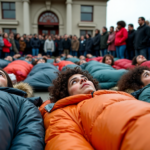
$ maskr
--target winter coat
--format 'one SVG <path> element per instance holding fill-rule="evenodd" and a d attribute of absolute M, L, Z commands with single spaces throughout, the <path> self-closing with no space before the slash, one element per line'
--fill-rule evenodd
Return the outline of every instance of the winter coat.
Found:
<path fill-rule="evenodd" d="M 64 38 L 63 43 L 63 49 L 67 49 L 70 50 L 71 48 L 71 43 L 70 39 L 65 40 Z"/>
<path fill-rule="evenodd" d="M 85 51 L 86 44 L 86 40 L 82 41 L 80 41 L 79 46 L 79 51 Z"/>
<path fill-rule="evenodd" d="M 63 40 L 61 39 L 59 40 L 57 40 L 58 47 L 58 51 L 63 51 Z"/>
<path fill-rule="evenodd" d="M 30 42 L 32 48 L 38 48 L 39 50 L 40 46 L 40 40 L 36 38 L 32 38 L 31 40 L 31 44 Z"/>
<path fill-rule="evenodd" d="M 147 102 L 149 102 L 150 104 L 150 84 L 149 84 L 143 88 L 139 90 L 134 92 L 135 93 L 131 93 L 131 95 L 135 97 L 136 99 L 141 100 Z"/>
<path fill-rule="evenodd" d="M 93 42 L 92 38 L 88 38 L 90 39 L 86 39 L 86 42 L 85 51 L 87 51 L 87 53 L 92 53 L 92 50 Z"/>
<path fill-rule="evenodd" d="M 54 52 L 54 41 L 52 39 L 51 42 L 48 38 L 45 42 L 44 47 L 44 51 L 47 52 L 47 51 Z"/>
<path fill-rule="evenodd" d="M 9 41 L 8 39 L 4 38 L 3 39 L 4 45 L 2 49 L 3 51 L 4 52 L 9 53 L 10 51 L 10 49 L 12 45 Z"/>
<path fill-rule="evenodd" d="M 128 37 L 128 33 L 126 29 L 125 28 L 121 28 L 118 32 L 116 32 L 115 42 L 115 46 L 119 46 L 126 45 L 126 41 Z"/>
<path fill-rule="evenodd" d="M 108 39 L 109 43 L 110 42 L 108 46 L 108 50 L 111 51 L 116 51 L 115 42 L 115 34 L 117 33 L 114 32 L 112 33 L 110 33 Z"/>
<path fill-rule="evenodd" d="M 44 48 L 45 40 L 43 39 L 44 40 L 40 40 L 40 47 L 39 51 L 42 55 L 44 51 Z"/>
<path fill-rule="evenodd" d="M 4 42 L 2 36 L 0 36 L 0 50 L 2 50 L 3 45 L 4 47 Z"/>
<path fill-rule="evenodd" d="M 93 36 L 93 50 L 95 51 L 99 51 L 100 50 L 101 36 L 100 34 L 96 34 L 94 38 Z"/>
<path fill-rule="evenodd" d="M 71 44 L 72 51 L 78 51 L 79 49 L 79 41 L 77 40 L 73 40 L 72 39 Z"/>
<path fill-rule="evenodd" d="M 142 26 L 138 27 L 138 28 L 135 34 L 134 46 L 135 50 L 139 50 L 143 49 L 147 47 L 147 43 L 150 37 L 150 27 L 145 24 Z"/>
<path fill-rule="evenodd" d="M 31 48 L 31 40 L 25 40 L 26 46 L 25 52 L 26 50 L 26 52 L 30 52 Z"/>
<path fill-rule="evenodd" d="M 12 49 L 17 55 L 19 53 L 15 43 L 15 40 L 13 39 L 9 39 L 9 40 L 12 45 Z"/>
<path fill-rule="evenodd" d="M 25 42 L 20 40 L 19 42 L 20 46 L 20 49 L 19 50 L 23 52 L 24 52 L 24 51 L 26 47 L 26 43 Z"/>
<path fill-rule="evenodd" d="M 20 47 L 19 40 L 16 40 L 15 38 L 15 44 L 18 51 L 19 51 Z"/>
<path fill-rule="evenodd" d="M 130 69 L 135 67 L 136 66 L 132 65 L 132 61 L 127 59 L 120 59 L 116 61 L 115 62 L 113 68 L 118 69 Z"/>
<path fill-rule="evenodd" d="M 108 39 L 108 35 L 109 37 L 108 32 L 104 32 L 106 33 L 103 33 L 103 35 L 101 35 L 100 48 L 101 50 L 109 48 L 108 47 L 107 43 Z"/>
<path fill-rule="evenodd" d="M 28 75 L 27 77 L 24 81 L 24 82 L 29 84 L 30 85 L 36 90 L 48 90 L 48 87 L 51 86 L 52 86 L 52 84 L 53 80 L 57 78 L 57 76 L 56 72 L 59 72 L 57 68 L 51 64 L 47 63 L 43 63 L 35 65 L 31 71 Z"/>
<path fill-rule="evenodd" d="M 129 51 L 131 51 L 129 50 L 134 51 L 134 42 L 136 31 L 134 30 L 130 31 L 128 31 L 128 37 L 126 43 L 127 43 L 126 47 L 127 45 L 127 50 Z"/>
<path fill-rule="evenodd" d="M 9 74 L 13 73 L 14 74 L 16 75 L 18 83 L 20 81 L 26 80 L 25 79 L 33 67 L 34 66 L 30 64 L 25 61 L 21 60 L 18 60 L 11 62 L 8 66 L 3 69 Z"/>
<path fill-rule="evenodd" d="M 27 94 L 26 92 L 13 88 L 8 88 L 0 87 L 0 107 L 1 105 L 0 114 L 1 121 L 0 130 L 0 139 L 1 143 L 0 146 L 0 150 L 9 150 L 7 149 L 14 150 L 27 150 L 31 149 L 40 150 L 44 150 L 44 129 L 43 124 L 42 117 L 37 107 L 41 105 L 42 102 L 40 98 L 24 98 Z"/>
<path fill-rule="evenodd" d="M 54 104 L 49 101 L 45 102 L 40 108 L 41 113 L 43 117 L 45 129 L 46 133 L 45 140 L 46 145 L 45 150 L 70 150 L 68 149 L 77 150 L 134 150 L 146 150 L 150 149 L 150 134 L 146 134 L 150 131 L 150 104 L 139 101 L 127 93 L 121 92 L 101 90 L 99 91 L 93 92 L 90 94 L 84 94 L 67 97 L 58 101 Z"/>

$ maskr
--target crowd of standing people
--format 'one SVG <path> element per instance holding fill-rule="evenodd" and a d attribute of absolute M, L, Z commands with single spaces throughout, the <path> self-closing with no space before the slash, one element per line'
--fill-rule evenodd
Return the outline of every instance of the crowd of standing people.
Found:
<path fill-rule="evenodd" d="M 89 34 L 83 35 L 79 38 L 75 35 L 71 35 L 69 36 L 65 34 L 64 36 L 56 35 L 44 35 L 46 34 L 41 35 L 33 34 L 20 36 L 18 33 L 14 35 L 14 33 L 7 34 L 7 33 L 2 34 L 0 30 L 0 58 L 8 57 L 8 55 L 12 56 L 19 53 L 22 55 L 31 54 L 36 57 L 39 53 L 43 55 L 52 56 L 59 56 L 64 53 L 66 56 L 69 54 L 75 57 L 78 57 L 82 55 L 86 56 L 87 54 L 91 54 L 97 57 L 99 56 L 103 56 L 107 54 L 111 54 L 115 57 L 123 59 L 124 58 L 131 59 L 135 56 L 142 55 L 150 61 L 150 24 L 147 20 L 146 22 L 144 17 L 139 17 L 138 21 L 139 25 L 138 29 L 136 31 L 133 24 L 128 24 L 128 32 L 126 29 L 126 23 L 123 21 L 119 21 L 118 20 L 116 30 L 112 25 L 109 30 L 105 27 L 102 28 L 102 32 L 98 29 L 95 30 L 95 36 L 93 37 Z"/>

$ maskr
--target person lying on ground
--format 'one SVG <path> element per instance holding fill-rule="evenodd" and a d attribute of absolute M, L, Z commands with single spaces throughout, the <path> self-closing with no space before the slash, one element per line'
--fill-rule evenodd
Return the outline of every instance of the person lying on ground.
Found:
<path fill-rule="evenodd" d="M 98 83 L 88 72 L 83 71 L 77 67 L 73 69 L 67 69 L 66 71 L 58 73 L 58 78 L 53 81 L 53 86 L 49 88 L 50 94 L 50 100 L 46 101 L 40 108 L 41 113 L 43 117 L 46 132 L 45 141 L 46 145 L 45 150 L 59 150 L 66 149 L 79 150 L 84 149 L 88 150 L 101 149 L 111 149 L 115 150 L 122 149 L 122 150 L 129 149 L 150 149 L 150 134 L 146 134 L 150 129 L 150 104 L 139 101 L 129 94 L 122 92 L 111 91 L 103 90 L 99 90 Z"/>
<path fill-rule="evenodd" d="M 150 89 L 150 68 L 149 68 L 145 66 L 141 66 L 139 67 L 134 68 L 136 69 L 131 70 L 127 73 L 124 75 L 123 75 L 118 84 L 119 89 L 120 91 L 124 91 L 129 90 L 133 92 L 133 93 L 131 93 L 132 95 L 138 99 L 143 101 L 150 102 L 150 91 L 149 93 Z M 134 92 L 132 91 L 136 91 Z"/>
<path fill-rule="evenodd" d="M 139 66 L 144 62 L 148 61 L 147 60 L 143 55 L 137 55 L 139 56 L 135 56 L 132 61 L 132 65 Z"/>
<path fill-rule="evenodd" d="M 79 65 L 79 66 L 83 64 L 88 63 L 83 59 L 82 61 L 82 58 L 79 62 L 75 62 L 75 64 Z"/>
<path fill-rule="evenodd" d="M 26 56 L 25 61 L 27 61 L 29 63 L 33 62 L 32 61 L 32 56 Z"/>
<path fill-rule="evenodd" d="M 82 55 L 78 58 L 81 60 L 86 60 L 85 56 Z"/>
<path fill-rule="evenodd" d="M 12 62 L 13 60 L 14 59 L 10 56 L 5 57 L 4 59 L 9 61 Z"/>
<path fill-rule="evenodd" d="M 1 117 L 0 126 L 0 137 L 1 141 L 0 148 L 2 150 L 10 149 L 15 150 L 19 150 L 23 149 L 25 150 L 29 149 L 44 150 L 44 128 L 42 118 L 40 113 L 37 107 L 41 105 L 43 101 L 39 98 L 25 98 L 27 95 L 27 93 L 21 90 L 14 88 L 13 87 L 11 80 L 8 75 L 4 70 L 0 69 L 0 119 Z"/>
<path fill-rule="evenodd" d="M 106 54 L 108 55 L 105 55 L 102 61 L 102 62 L 111 66 L 115 65 L 114 64 L 114 57 L 112 55 Z"/>
<path fill-rule="evenodd" d="M 40 59 L 36 59 L 36 60 L 32 62 L 33 67 L 34 66 L 40 63 L 46 63 L 47 61 L 47 59 L 46 58 L 42 58 Z"/>

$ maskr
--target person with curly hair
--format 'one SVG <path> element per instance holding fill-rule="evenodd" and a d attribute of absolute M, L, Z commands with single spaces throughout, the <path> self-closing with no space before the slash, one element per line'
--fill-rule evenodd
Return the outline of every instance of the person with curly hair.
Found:
<path fill-rule="evenodd" d="M 102 90 L 99 90 L 98 83 L 88 72 L 82 71 L 79 67 L 72 69 L 67 69 L 66 71 L 58 73 L 58 78 L 53 81 L 53 85 L 50 89 L 50 100 L 46 101 L 39 109 L 43 117 L 45 129 L 45 150 L 66 150 L 70 149 L 75 150 L 114 149 L 114 150 L 121 149 L 150 149 L 150 134 L 146 134 L 150 129 L 150 105 L 141 101 L 136 100 L 134 97 L 129 94 L 122 92 Z"/>
<path fill-rule="evenodd" d="M 149 93 L 150 89 L 150 68 L 149 68 L 145 66 L 142 66 L 138 67 L 134 68 L 136 69 L 131 70 L 127 73 L 124 75 L 123 75 L 118 84 L 119 90 L 121 91 L 125 91 L 130 89 L 131 90 L 136 91 L 132 93 L 131 93 L 134 97 L 138 99 L 143 101 L 150 102 L 150 91 Z"/>
<path fill-rule="evenodd" d="M 102 61 L 102 62 L 111 66 L 115 65 L 114 64 L 114 57 L 112 55 L 108 54 L 106 55 L 105 55 Z"/>

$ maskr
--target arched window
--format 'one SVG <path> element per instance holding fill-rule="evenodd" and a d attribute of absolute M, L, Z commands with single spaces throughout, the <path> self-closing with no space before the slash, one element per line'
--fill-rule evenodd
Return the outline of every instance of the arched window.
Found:
<path fill-rule="evenodd" d="M 39 18 L 38 24 L 41 25 L 58 25 L 59 23 L 58 17 L 53 13 L 51 12 L 46 12 L 42 14 Z"/>

